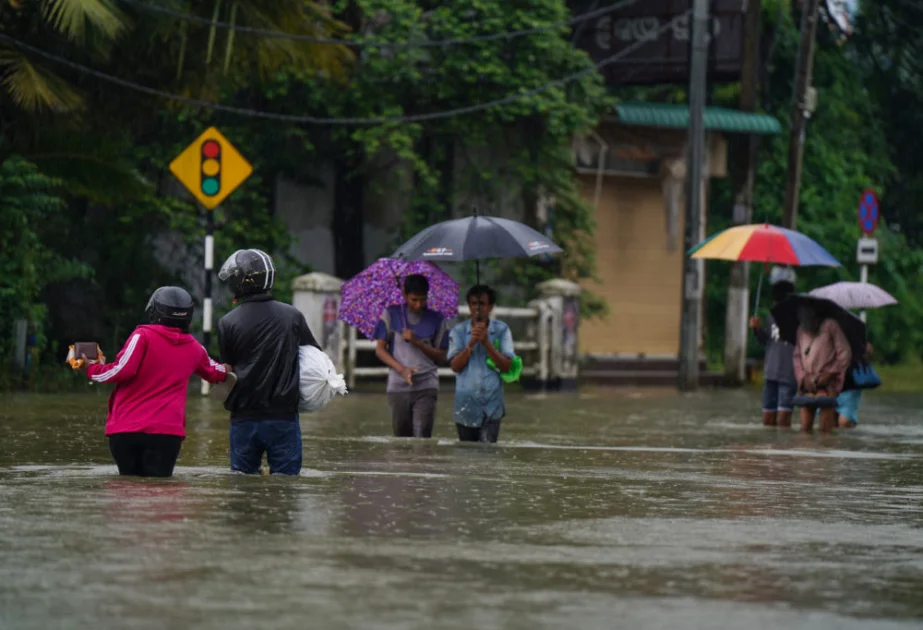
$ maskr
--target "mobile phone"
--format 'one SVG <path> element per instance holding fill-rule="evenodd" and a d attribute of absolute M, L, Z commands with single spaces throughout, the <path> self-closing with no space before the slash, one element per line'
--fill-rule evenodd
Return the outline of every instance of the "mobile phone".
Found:
<path fill-rule="evenodd" d="M 97 360 L 99 352 L 97 342 L 76 342 L 74 352 L 75 358 L 80 359 L 81 355 L 85 354 L 88 360 L 93 361 Z"/>

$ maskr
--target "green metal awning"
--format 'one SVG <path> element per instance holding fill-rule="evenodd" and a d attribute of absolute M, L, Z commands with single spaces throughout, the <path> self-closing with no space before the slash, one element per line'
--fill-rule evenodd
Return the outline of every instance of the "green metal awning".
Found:
<path fill-rule="evenodd" d="M 619 103 L 615 107 L 619 122 L 624 125 L 680 129 L 687 128 L 689 123 L 689 110 L 688 105 L 660 103 Z M 782 129 L 778 120 L 772 116 L 716 107 L 706 107 L 704 111 L 704 123 L 706 130 L 722 131 L 731 133 L 774 134 L 780 133 Z"/>

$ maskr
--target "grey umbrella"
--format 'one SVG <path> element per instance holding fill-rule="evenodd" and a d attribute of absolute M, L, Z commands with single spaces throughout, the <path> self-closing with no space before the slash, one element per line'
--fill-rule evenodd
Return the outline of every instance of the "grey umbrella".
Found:
<path fill-rule="evenodd" d="M 876 285 L 858 282 L 838 282 L 833 284 L 814 289 L 809 293 L 814 296 L 831 300 L 840 306 L 847 309 L 872 309 L 899 303 L 893 296 Z"/>
<path fill-rule="evenodd" d="M 410 239 L 391 256 L 406 260 L 425 260 L 433 262 L 448 262 L 477 261 L 494 258 L 524 257 L 559 253 L 564 251 L 539 232 L 521 223 L 505 218 L 476 216 L 442 222 L 425 229 Z M 477 271 L 479 280 L 479 266 Z"/>

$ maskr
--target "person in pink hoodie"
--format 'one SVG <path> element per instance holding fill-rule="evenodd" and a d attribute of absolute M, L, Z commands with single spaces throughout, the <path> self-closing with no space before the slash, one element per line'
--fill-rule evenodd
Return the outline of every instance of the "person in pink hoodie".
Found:
<path fill-rule="evenodd" d="M 194 374 L 212 383 L 220 383 L 226 379 L 231 367 L 212 360 L 203 346 L 188 332 L 194 308 L 192 297 L 180 287 L 161 287 L 153 293 L 146 308 L 150 324 L 138 326 L 129 337 L 114 363 L 87 364 L 86 356 L 82 356 L 87 376 L 93 383 L 110 383 L 116 385 L 109 399 L 106 429 L 110 451 L 118 467 L 120 475 L 171 477 L 185 434 L 185 411 L 189 378 Z"/>

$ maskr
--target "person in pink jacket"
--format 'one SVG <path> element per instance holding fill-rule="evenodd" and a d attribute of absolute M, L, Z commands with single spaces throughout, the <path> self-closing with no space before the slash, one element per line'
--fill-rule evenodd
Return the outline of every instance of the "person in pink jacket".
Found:
<path fill-rule="evenodd" d="M 85 367 L 87 378 L 95 383 L 116 385 L 109 399 L 106 429 L 110 451 L 118 467 L 120 475 L 171 477 L 185 435 L 185 411 L 189 378 L 194 374 L 212 383 L 224 382 L 231 367 L 212 360 L 205 349 L 188 331 L 193 311 L 193 302 L 189 293 L 178 287 L 161 287 L 153 293 L 146 308 L 150 324 L 138 326 L 129 337 L 114 363 L 98 363 Z"/>
<path fill-rule="evenodd" d="M 818 307 L 810 302 L 803 302 L 797 309 L 799 325 L 796 335 L 796 342 L 793 353 L 793 366 L 801 396 L 809 400 L 816 399 L 817 405 L 801 404 L 801 425 L 803 431 L 812 432 L 816 415 L 820 415 L 820 432 L 832 431 L 837 424 L 836 399 L 843 389 L 846 373 L 852 361 L 851 346 L 842 328 L 835 319 L 822 313 Z"/>

